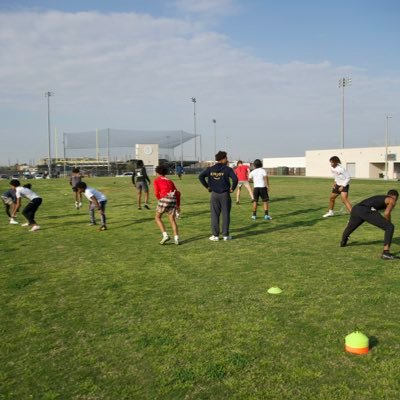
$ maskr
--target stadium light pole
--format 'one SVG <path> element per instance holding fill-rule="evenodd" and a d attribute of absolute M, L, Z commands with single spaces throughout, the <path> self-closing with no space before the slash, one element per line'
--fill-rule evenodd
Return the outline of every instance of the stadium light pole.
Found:
<path fill-rule="evenodd" d="M 388 151 L 389 133 L 389 119 L 393 117 L 389 115 L 386 115 L 386 123 L 385 142 L 385 180 L 388 180 Z"/>
<path fill-rule="evenodd" d="M 51 177 L 51 138 L 50 119 L 50 97 L 54 95 L 54 92 L 48 91 L 44 94 L 46 98 L 47 96 L 48 116 L 48 175 L 50 179 Z"/>
<path fill-rule="evenodd" d="M 197 101 L 195 97 L 192 97 L 191 100 L 193 102 L 194 122 L 194 146 L 195 160 L 197 163 L 197 141 L 196 124 L 196 103 Z"/>
<path fill-rule="evenodd" d="M 339 88 L 342 88 L 342 120 L 341 139 L 341 147 L 343 150 L 344 146 L 344 124 L 345 126 L 344 119 L 344 109 L 345 97 L 344 95 L 346 86 L 351 86 L 352 81 L 351 78 L 347 77 L 342 77 L 344 78 L 339 79 Z"/>
<path fill-rule="evenodd" d="M 212 121 L 214 125 L 214 156 L 217 152 L 216 139 L 217 135 L 216 130 L 216 121 L 217 123 L 216 119 L 213 119 Z"/>

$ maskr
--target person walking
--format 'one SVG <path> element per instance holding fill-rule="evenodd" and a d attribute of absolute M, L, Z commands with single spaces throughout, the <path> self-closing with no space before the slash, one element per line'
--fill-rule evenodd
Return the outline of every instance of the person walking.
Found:
<path fill-rule="evenodd" d="M 329 201 L 329 208 L 327 213 L 322 216 L 325 218 L 334 216 L 334 207 L 336 198 L 340 195 L 343 203 L 350 213 L 352 209 L 352 206 L 348 199 L 349 185 L 351 177 L 349 173 L 341 164 L 340 157 L 334 156 L 329 159 L 331 166 L 331 171 L 334 177 L 334 182 L 331 193 Z"/>
<path fill-rule="evenodd" d="M 141 210 L 142 190 L 145 194 L 144 199 L 145 202 L 144 207 L 149 210 L 148 202 L 149 198 L 149 186 L 151 182 L 148 176 L 146 169 L 142 160 L 137 160 L 136 168 L 132 176 L 132 184 L 136 187 L 137 191 L 137 202 L 138 210 Z"/>
<path fill-rule="evenodd" d="M 399 196 L 398 190 L 393 189 L 388 191 L 386 195 L 377 195 L 363 200 L 352 208 L 350 219 L 342 235 L 340 246 L 344 248 L 347 244 L 350 236 L 359 226 L 365 222 L 367 222 L 385 231 L 383 252 L 382 253 L 381 258 L 387 261 L 400 258 L 390 253 L 390 248 L 394 232 L 394 226 L 391 220 L 391 213 L 395 206 Z M 380 210 L 384 210 L 384 215 L 382 216 L 379 212 Z"/>
<path fill-rule="evenodd" d="M 209 239 L 212 241 L 218 241 L 220 233 L 220 217 L 222 213 L 222 230 L 223 240 L 227 241 L 232 239 L 229 230 L 230 224 L 231 198 L 230 193 L 234 192 L 238 183 L 238 179 L 232 168 L 228 166 L 228 159 L 226 151 L 219 151 L 215 156 L 216 164 L 206 169 L 200 173 L 199 178 L 201 183 L 211 194 L 210 202 L 211 216 L 211 223 L 212 235 Z"/>
<path fill-rule="evenodd" d="M 249 183 L 249 178 L 250 170 L 249 166 L 243 164 L 243 161 L 239 160 L 237 163 L 237 166 L 235 170 L 234 170 L 236 175 L 238 179 L 238 185 L 236 195 L 236 205 L 240 204 L 240 195 L 242 186 L 244 186 L 247 190 L 253 202 L 254 199 L 250 184 Z"/>

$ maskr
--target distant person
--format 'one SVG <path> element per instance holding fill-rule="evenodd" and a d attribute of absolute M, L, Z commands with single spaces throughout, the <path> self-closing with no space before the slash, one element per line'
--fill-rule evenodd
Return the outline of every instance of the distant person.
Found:
<path fill-rule="evenodd" d="M 12 224 L 18 224 L 18 223 L 15 218 L 11 217 L 17 202 L 16 195 L 16 191 L 13 187 L 2 194 L 1 197 L 2 201 L 4 205 L 5 211 L 9 219 L 9 223 Z M 18 211 L 17 209 L 16 212 Z"/>
<path fill-rule="evenodd" d="M 93 188 L 88 186 L 85 182 L 82 181 L 77 183 L 76 188 L 79 193 L 84 193 L 85 196 L 89 201 L 90 225 L 96 225 L 95 212 L 96 208 L 100 213 L 101 225 L 99 230 L 103 231 L 107 230 L 105 210 L 107 202 L 106 196 L 101 192 Z"/>
<path fill-rule="evenodd" d="M 253 202 L 254 199 L 250 184 L 249 183 L 249 179 L 250 169 L 246 164 L 245 166 L 241 160 L 237 161 L 237 166 L 235 170 L 235 173 L 238 179 L 238 184 L 236 196 L 236 204 L 240 204 L 240 195 L 242 186 L 244 186 L 247 190 Z"/>
<path fill-rule="evenodd" d="M 78 192 L 77 188 L 76 187 L 78 183 L 82 181 L 82 176 L 79 168 L 73 168 L 72 171 L 69 182 L 72 188 L 73 193 L 74 191 L 75 205 L 76 209 L 78 209 L 83 206 L 82 205 L 82 193 Z"/>
<path fill-rule="evenodd" d="M 29 200 L 29 203 L 25 207 L 22 212 L 22 213 L 28 222 L 21 225 L 22 226 L 31 226 L 30 232 L 38 231 L 41 227 L 36 223 L 35 219 L 35 215 L 38 209 L 42 203 L 42 198 L 31 190 L 31 184 L 27 184 L 22 187 L 18 179 L 12 179 L 10 182 L 11 187 L 15 190 L 16 194 L 16 203 L 11 214 L 11 218 L 15 219 L 16 213 L 21 205 L 21 198 L 23 197 Z"/>
<path fill-rule="evenodd" d="M 145 168 L 142 160 L 137 160 L 136 168 L 132 176 L 132 182 L 135 186 L 137 190 L 137 204 L 138 210 L 142 210 L 141 209 L 142 192 L 144 192 L 144 202 L 145 200 L 144 208 L 149 209 L 148 201 L 149 197 L 149 186 L 151 182 L 147 174 L 146 168 Z"/>
<path fill-rule="evenodd" d="M 387 192 L 387 195 L 379 195 L 368 198 L 355 205 L 352 209 L 349 221 L 342 235 L 340 246 L 345 247 L 351 234 L 363 223 L 367 222 L 385 231 L 383 252 L 382 253 L 381 258 L 385 260 L 390 260 L 397 259 L 400 258 L 390 253 L 390 248 L 394 232 L 394 226 L 391 220 L 391 213 L 395 206 L 399 196 L 399 194 L 397 190 L 392 189 Z M 384 215 L 382 216 L 379 212 L 380 210 L 384 210 Z"/>
<path fill-rule="evenodd" d="M 330 196 L 329 203 L 329 208 L 327 213 L 322 216 L 325 218 L 334 216 L 334 207 L 336 198 L 340 195 L 343 203 L 350 213 L 352 209 L 352 206 L 348 199 L 349 185 L 351 178 L 349 172 L 341 165 L 341 161 L 336 155 L 330 158 L 331 171 L 334 177 L 334 183 L 332 188 L 332 192 Z"/>
<path fill-rule="evenodd" d="M 157 178 L 153 182 L 155 196 L 158 200 L 155 219 L 158 226 L 162 234 L 162 238 L 159 244 L 164 245 L 170 238 L 166 231 L 165 225 L 162 220 L 162 215 L 167 214 L 174 234 L 174 244 L 180 245 L 178 227 L 176 221 L 176 215 L 180 210 L 180 193 L 173 182 L 165 176 L 168 174 L 168 166 L 161 165 L 156 167 Z"/>
<path fill-rule="evenodd" d="M 176 172 L 180 180 L 182 179 L 182 175 L 184 174 L 184 167 L 180 165 L 179 164 L 176 168 Z"/>
<path fill-rule="evenodd" d="M 209 239 L 212 241 L 218 241 L 220 232 L 220 217 L 222 213 L 222 230 L 223 240 L 232 240 L 229 229 L 230 225 L 231 199 L 230 195 L 236 188 L 238 183 L 238 179 L 232 168 L 227 165 L 228 163 L 227 153 L 223 151 L 220 151 L 215 155 L 216 165 L 209 167 L 199 174 L 199 179 L 201 183 L 211 194 L 210 202 L 211 216 L 211 223 L 212 235 Z"/>
<path fill-rule="evenodd" d="M 262 163 L 260 159 L 256 159 L 253 164 L 255 168 L 254 170 L 250 172 L 249 179 L 253 181 L 253 187 L 254 185 L 253 194 L 253 211 L 252 218 L 254 221 L 257 217 L 257 206 L 259 198 L 261 198 L 263 203 L 264 215 L 264 220 L 272 220 L 272 218 L 269 214 L 269 197 L 268 190 L 270 186 L 269 178 L 266 172 L 262 167 Z"/>

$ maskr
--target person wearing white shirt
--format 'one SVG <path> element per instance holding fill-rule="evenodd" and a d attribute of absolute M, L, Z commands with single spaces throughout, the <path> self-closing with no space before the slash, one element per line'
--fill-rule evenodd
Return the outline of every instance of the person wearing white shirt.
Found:
<path fill-rule="evenodd" d="M 35 193 L 31 189 L 31 184 L 26 184 L 22 188 L 18 179 L 14 179 L 10 181 L 11 188 L 12 186 L 15 190 L 16 198 L 16 203 L 11 217 L 14 218 L 17 211 L 21 205 L 21 198 L 23 197 L 29 200 L 29 202 L 23 210 L 22 213 L 28 222 L 21 225 L 22 226 L 31 226 L 30 232 L 38 231 L 41 227 L 36 223 L 35 218 L 35 214 L 42 202 L 42 198 Z"/>
<path fill-rule="evenodd" d="M 260 196 L 263 202 L 264 214 L 264 220 L 272 220 L 272 218 L 269 214 L 269 198 L 268 189 L 270 186 L 269 182 L 269 178 L 266 172 L 262 167 L 262 163 L 260 159 L 256 159 L 253 164 L 255 169 L 249 173 L 249 180 L 253 180 L 253 211 L 252 218 L 254 221 L 257 217 L 257 203 Z"/>
<path fill-rule="evenodd" d="M 95 209 L 99 210 L 100 214 L 101 221 L 101 225 L 99 229 L 101 231 L 107 230 L 106 221 L 105 209 L 107 201 L 107 199 L 105 195 L 99 191 L 91 187 L 87 186 L 86 182 L 82 182 L 77 183 L 76 188 L 78 193 L 83 193 L 89 201 L 90 221 L 90 225 L 96 225 L 95 214 Z"/>
<path fill-rule="evenodd" d="M 352 209 L 352 206 L 348 199 L 349 185 L 351 178 L 349 173 L 341 164 L 341 160 L 336 156 L 334 156 L 329 159 L 331 166 L 331 171 L 334 177 L 334 182 L 331 193 L 329 201 L 329 208 L 327 213 L 322 216 L 325 218 L 330 217 L 334 215 L 334 207 L 336 199 L 340 194 L 342 201 L 350 213 Z"/>

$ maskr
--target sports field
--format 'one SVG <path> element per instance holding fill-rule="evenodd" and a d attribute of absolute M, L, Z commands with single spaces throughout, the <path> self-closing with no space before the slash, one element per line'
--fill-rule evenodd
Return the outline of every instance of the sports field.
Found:
<path fill-rule="evenodd" d="M 232 207 L 231 242 L 210 242 L 209 195 L 194 176 L 185 176 L 182 181 L 173 178 L 182 194 L 182 217 L 179 222 L 182 245 L 159 245 L 160 233 L 154 222 L 154 197 L 151 210 L 136 210 L 135 190 L 128 178 L 92 178 L 85 181 L 107 195 L 108 231 L 100 232 L 89 224 L 86 199 L 82 210 L 75 210 L 72 192 L 66 179 L 29 181 L 44 201 L 36 215 L 41 231 L 30 233 L 25 227 L 9 225 L 5 214 L 1 213 L 0 294 L 0 400 L 47 399 L 309 399 L 398 399 L 400 391 L 400 261 L 381 261 L 383 232 L 365 223 L 355 232 L 346 248 L 339 248 L 340 237 L 348 219 L 346 215 L 324 219 L 332 180 L 283 177 L 271 177 L 271 221 L 251 220 L 251 206 L 247 193 L 242 192 L 242 204 Z M 350 202 L 398 187 L 398 182 L 352 180 Z M 369 337 L 372 347 L 368 355 L 356 356 L 344 352 L 344 338 L 357 327 Z M 284 291 L 279 295 L 269 295 L 267 289 L 277 285 Z M 398 230 L 391 251 L 396 254 L 400 251 Z M 392 222 L 398 223 L 400 211 L 395 209 Z M 7 181 L 0 181 L 1 193 L 8 188 Z"/>

